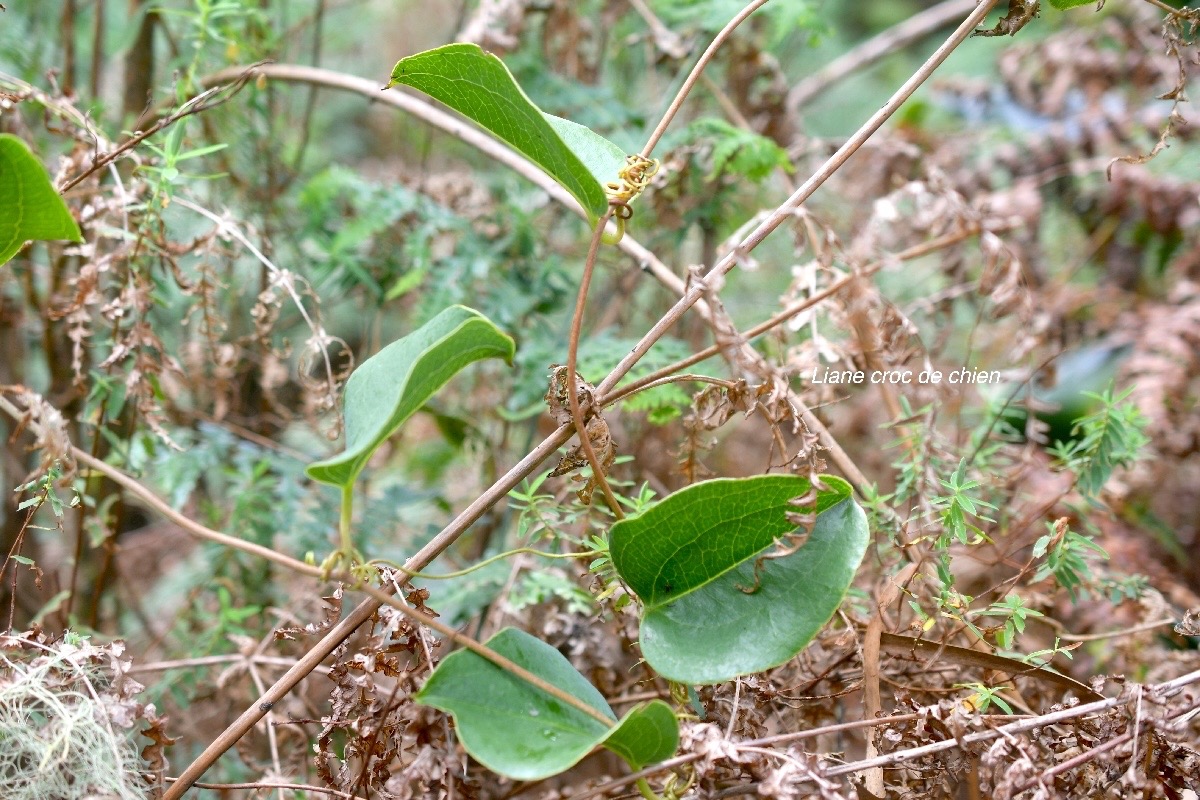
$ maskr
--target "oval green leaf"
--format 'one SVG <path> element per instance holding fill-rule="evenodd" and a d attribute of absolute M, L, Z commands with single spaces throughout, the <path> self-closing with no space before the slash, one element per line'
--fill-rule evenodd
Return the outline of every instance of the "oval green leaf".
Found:
<path fill-rule="evenodd" d="M 640 634 L 643 656 L 661 675 L 684 684 L 710 684 L 775 667 L 796 655 L 828 621 L 842 601 L 870 540 L 865 514 L 852 499 L 848 483 L 825 475 L 817 498 L 815 526 L 798 551 L 779 558 L 757 558 L 777 547 L 775 540 L 796 530 L 786 513 L 798 510 L 788 502 L 809 492 L 808 479 L 783 475 L 708 481 L 677 492 L 638 517 L 616 523 L 609 539 L 614 566 L 644 604 Z"/>
<path fill-rule="evenodd" d="M 59 240 L 82 241 L 81 233 L 69 210 L 53 186 L 45 169 L 22 140 L 10 134 L 0 134 L 0 208 L 4 209 L 0 219 L 0 264 L 4 264 L 14 256 L 25 242 L 31 240 Z"/>
<path fill-rule="evenodd" d="M 600 693 L 578 673 L 558 650 L 522 631 L 508 627 L 491 638 L 485 645 L 541 678 L 567 692 L 614 721 L 610 727 L 564 703 L 473 652 L 464 649 L 445 657 L 416 696 L 418 701 L 451 714 L 464 747 L 478 761 L 491 770 L 517 780 L 540 780 L 570 768 L 598 745 L 604 745 L 624 758 L 635 770 L 672 756 L 678 745 L 678 724 L 669 706 L 659 700 L 633 709 L 619 722 Z"/>
<path fill-rule="evenodd" d="M 457 305 L 446 309 L 416 331 L 392 343 L 367 360 L 353 372 L 346 385 L 344 399 L 347 448 L 340 454 L 312 464 L 305 470 L 312 479 L 346 488 L 354 482 L 374 451 L 454 375 L 469 364 L 482 359 L 499 357 L 511 364 L 515 349 L 513 340 L 477 311 Z"/>
<path fill-rule="evenodd" d="M 618 146 L 585 127 L 544 113 L 529 99 L 500 59 L 474 44 L 454 43 L 403 58 L 394 67 L 388 87 L 406 85 L 425 93 L 472 120 L 527 157 L 575 197 L 593 222 L 606 212 L 608 204 L 604 183 L 616 180 L 618 171 L 624 164 L 625 154 Z"/>

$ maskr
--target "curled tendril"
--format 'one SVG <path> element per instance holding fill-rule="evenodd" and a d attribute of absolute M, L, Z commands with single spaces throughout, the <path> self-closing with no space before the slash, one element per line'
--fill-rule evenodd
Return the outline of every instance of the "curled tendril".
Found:
<path fill-rule="evenodd" d="M 606 183 L 605 189 L 616 225 L 616 233 L 611 239 L 606 235 L 604 241 L 609 244 L 615 244 L 623 237 L 625 221 L 631 218 L 633 213 L 629 203 L 641 193 L 650 183 L 652 178 L 660 170 L 660 161 L 648 159 L 636 154 L 627 156 L 625 165 L 618 173 L 618 181 Z"/>

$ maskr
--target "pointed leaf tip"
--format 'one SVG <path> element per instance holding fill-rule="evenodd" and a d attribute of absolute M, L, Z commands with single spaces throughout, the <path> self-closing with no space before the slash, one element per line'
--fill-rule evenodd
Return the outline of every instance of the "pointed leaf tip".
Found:
<path fill-rule="evenodd" d="M 353 483 L 375 450 L 451 378 L 469 364 L 485 358 L 501 358 L 511 366 L 515 350 L 515 342 L 479 312 L 463 306 L 451 306 L 421 327 L 384 348 L 357 368 L 348 379 L 344 394 L 346 449 L 340 454 L 311 464 L 306 471 L 312 479 L 345 488 Z"/>
<path fill-rule="evenodd" d="M 22 140 L 10 134 L 0 134 L 0 207 L 5 210 L 0 219 L 0 264 L 4 264 L 16 254 L 27 240 L 57 240 L 82 241 L 81 232 L 65 203 L 54 188 L 44 167 Z"/>

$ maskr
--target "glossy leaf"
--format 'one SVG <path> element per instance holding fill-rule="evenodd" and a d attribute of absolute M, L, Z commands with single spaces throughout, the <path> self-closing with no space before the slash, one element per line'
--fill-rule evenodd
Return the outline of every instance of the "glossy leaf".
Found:
<path fill-rule="evenodd" d="M 0 264 L 7 263 L 27 240 L 62 240 L 82 241 L 80 230 L 60 196 L 55 190 L 44 167 L 21 139 L 9 134 L 0 134 L 0 210 Z"/>
<path fill-rule="evenodd" d="M 617 179 L 617 172 L 624 165 L 625 154 L 619 147 L 584 126 L 543 113 L 525 94 L 501 60 L 474 44 L 454 43 L 400 59 L 394 67 L 388 87 L 404 85 L 420 90 L 464 115 L 530 159 L 575 197 L 593 221 L 605 213 L 608 203 L 603 184 Z"/>
<path fill-rule="evenodd" d="M 517 780 L 538 780 L 567 770 L 600 744 L 622 756 L 635 770 L 672 756 L 678 745 L 678 726 L 671 708 L 659 700 L 633 709 L 619 722 L 600 693 L 585 680 L 555 648 L 518 629 L 504 628 L 485 644 L 530 672 L 579 699 L 613 721 L 609 726 L 566 704 L 471 651 L 460 650 L 444 658 L 415 699 L 453 715 L 460 740 L 471 755 L 489 769 Z"/>
<path fill-rule="evenodd" d="M 482 314 L 462 306 L 452 306 L 412 333 L 392 343 L 367 360 L 352 373 L 344 390 L 346 447 L 342 454 L 311 464 L 306 473 L 315 480 L 343 487 L 351 485 L 376 449 L 454 375 L 469 364 L 482 359 L 499 357 L 511 364 L 515 349 L 514 342 Z"/>
<path fill-rule="evenodd" d="M 778 547 L 776 540 L 795 531 L 786 514 L 799 510 L 788 502 L 809 492 L 810 482 L 803 477 L 782 475 L 707 481 L 677 492 L 641 515 L 614 524 L 609 538 L 613 562 L 624 581 L 642 599 L 641 647 L 646 660 L 660 673 L 671 680 L 693 684 L 715 683 L 778 666 L 802 650 L 839 607 L 870 540 L 865 515 L 852 499 L 850 486 L 843 480 L 824 475 L 816 503 L 817 520 L 804 545 L 788 556 L 759 559 Z"/>

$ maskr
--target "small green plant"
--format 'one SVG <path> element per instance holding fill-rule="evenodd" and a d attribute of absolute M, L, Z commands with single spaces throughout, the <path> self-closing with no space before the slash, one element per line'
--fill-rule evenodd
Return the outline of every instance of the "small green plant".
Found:
<path fill-rule="evenodd" d="M 1044 559 L 1034 577 L 1035 582 L 1051 577 L 1066 591 L 1074 602 L 1087 587 L 1095 585 L 1096 579 L 1091 566 L 1094 561 L 1108 558 L 1108 553 L 1089 536 L 1078 533 L 1070 529 L 1066 517 L 1052 523 L 1046 522 L 1047 532 L 1036 541 L 1032 553 L 1035 558 Z"/>
<path fill-rule="evenodd" d="M 1042 667 L 1051 663 L 1053 659 L 1060 655 L 1069 660 L 1073 659 L 1072 650 L 1078 647 L 1079 643 L 1063 647 L 1059 637 L 1055 637 L 1054 645 L 1050 648 L 1042 649 L 1020 656 L 1020 660 L 1035 666 Z"/>
<path fill-rule="evenodd" d="M 994 704 L 1006 714 L 1010 715 L 1014 713 L 1011 706 L 997 692 L 1011 688 L 1007 686 L 990 687 L 978 682 L 954 684 L 959 688 L 969 689 L 974 693 L 963 702 L 971 709 L 979 713 L 983 713 Z"/>
<path fill-rule="evenodd" d="M 1077 421 L 1072 430 L 1073 440 L 1056 442 L 1051 451 L 1063 467 L 1075 473 L 1077 477 L 1077 488 L 1087 498 L 1096 499 L 1116 468 L 1131 465 L 1139 456 L 1140 452 L 1149 441 L 1145 433 L 1146 419 L 1137 406 L 1129 399 L 1134 387 L 1129 387 L 1117 396 L 1111 388 L 1100 394 L 1085 393 L 1100 404 L 1099 409 Z"/>
<path fill-rule="evenodd" d="M 982 529 L 968 521 L 968 517 L 974 517 L 982 521 L 995 522 L 995 520 L 980 513 L 979 508 L 995 510 L 996 506 L 972 493 L 983 486 L 980 480 L 966 478 L 967 462 L 964 456 L 950 478 L 941 480 L 942 486 L 949 490 L 948 494 L 933 497 L 930 501 L 933 507 L 941 509 L 941 519 L 945 533 L 940 544 L 949 545 L 949 538 L 964 545 L 971 543 L 973 538 L 983 540 L 987 538 Z"/>
<path fill-rule="evenodd" d="M 1018 594 L 1009 594 L 1000 602 L 991 604 L 986 610 L 977 613 L 981 616 L 996 617 L 1002 618 L 1002 623 L 995 631 L 995 638 L 998 646 L 1004 650 L 1012 650 L 1018 635 L 1024 632 L 1026 622 L 1029 617 L 1040 617 L 1044 615 L 1040 612 L 1025 605 L 1024 601 Z"/>

